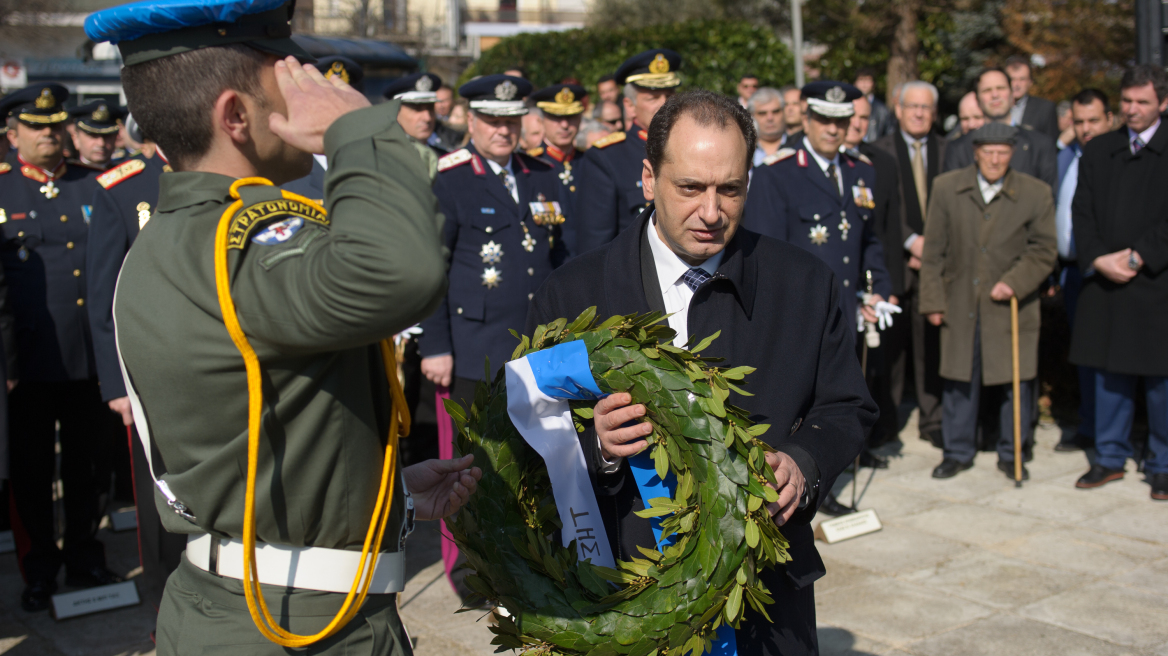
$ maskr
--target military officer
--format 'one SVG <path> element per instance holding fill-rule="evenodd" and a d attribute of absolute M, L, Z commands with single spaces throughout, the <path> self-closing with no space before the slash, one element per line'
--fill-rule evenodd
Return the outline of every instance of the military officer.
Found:
<path fill-rule="evenodd" d="M 69 109 L 69 113 L 75 121 L 67 127 L 77 153 L 76 163 L 104 171 L 112 166 L 116 149 L 116 143 L 122 120 L 127 116 L 128 111 L 125 107 L 113 106 L 104 101 L 95 101 Z"/>
<path fill-rule="evenodd" d="M 117 44 L 124 59 L 122 83 L 144 133 L 156 140 L 176 170 L 161 177 L 158 204 L 123 265 L 114 306 L 116 334 L 136 426 L 162 457 L 150 463 L 157 480 L 155 499 L 167 529 L 190 536 L 185 556 L 168 582 L 158 620 L 158 654 L 209 653 L 287 654 L 288 648 L 312 645 L 313 654 L 367 653 L 406 656 L 412 651 L 397 614 L 409 517 L 438 518 L 458 508 L 477 483 L 469 458 L 399 467 L 396 444 L 405 422 L 397 377 L 385 369 L 384 340 L 435 309 L 446 289 L 436 201 L 415 150 L 396 121 L 396 102 L 372 107 L 362 94 L 297 61 L 311 58 L 291 38 L 292 4 L 261 0 L 162 0 L 117 6 L 91 15 L 85 23 L 88 37 Z M 326 209 L 297 200 L 273 185 L 304 176 L 320 151 L 328 157 Z M 372 581 L 355 579 L 363 548 L 372 552 Z M 355 585 L 360 619 L 338 611 Z M 244 551 L 254 555 L 256 570 L 245 568 Z"/>
<path fill-rule="evenodd" d="M 562 225 L 562 234 L 567 256 L 571 256 L 576 246 L 575 232 L 577 212 L 576 207 L 577 182 L 575 176 L 575 170 L 586 156 L 586 151 L 578 151 L 575 146 L 585 108 L 581 101 L 585 96 L 586 92 L 582 85 L 563 83 L 550 86 L 533 93 L 531 99 L 540 111 L 544 129 L 543 145 L 527 151 L 528 155 L 538 158 L 552 167 L 560 181 L 560 203 L 574 220 Z"/>
<path fill-rule="evenodd" d="M 516 343 L 507 330 L 524 328 L 529 298 L 550 273 L 564 251 L 559 228 L 566 218 L 559 197 L 561 182 L 549 165 L 515 150 L 521 129 L 521 117 L 528 111 L 523 100 L 531 91 L 530 83 L 516 76 L 490 75 L 460 86 L 459 95 L 468 99 L 471 112 L 468 121 L 471 144 L 440 159 L 435 187 L 445 217 L 444 240 L 450 252 L 450 290 L 435 314 L 422 323 L 423 333 L 420 340 L 423 374 L 435 384 L 452 388 L 451 398 L 473 398 L 474 384 L 484 377 L 484 361 L 489 357 L 492 376 L 510 357 Z"/>
<path fill-rule="evenodd" d="M 647 130 L 655 114 L 681 83 L 678 71 L 682 64 L 681 55 L 669 49 L 653 49 L 629 58 L 615 72 L 615 81 L 624 87 L 625 113 L 634 119 L 628 132 L 616 132 L 596 142 L 588 158 L 577 167 L 576 180 L 581 193 L 577 210 L 581 219 L 575 230 L 577 244 L 573 254 L 583 253 L 609 242 L 624 228 L 631 225 L 647 204 L 641 185 Z"/>
<path fill-rule="evenodd" d="M 362 67 L 350 58 L 342 56 L 332 56 L 319 59 L 315 63 L 315 67 L 328 79 L 338 78 L 360 92 L 364 89 L 363 80 L 364 72 Z M 306 176 L 283 185 L 283 188 L 319 202 L 323 202 L 324 195 L 323 191 L 327 160 L 324 154 L 318 153 L 314 155 L 314 160 L 311 172 Z"/>
<path fill-rule="evenodd" d="M 85 271 L 88 283 L 86 301 L 93 338 L 93 347 L 102 400 L 120 417 L 124 426 L 131 427 L 133 423 L 130 405 L 117 354 L 113 316 L 113 299 L 118 275 L 127 252 L 157 206 L 160 177 L 171 169 L 162 152 L 152 142 L 146 142 L 139 153 L 97 177 L 99 187 L 93 199 Z M 153 481 L 150 476 L 149 463 L 140 440 L 131 433 L 127 451 L 127 432 L 118 432 L 116 453 L 133 460 L 132 477 L 116 467 L 119 487 L 123 476 L 133 479 L 133 497 L 136 501 L 140 559 L 143 571 L 139 578 L 139 591 L 155 608 L 159 606 L 167 577 L 177 566 L 186 542 L 185 535 L 169 533 L 164 530 L 153 502 Z"/>
<path fill-rule="evenodd" d="M 397 79 L 385 88 L 384 95 L 387 99 L 402 101 L 398 117 L 399 122 L 408 135 L 430 146 L 437 158 L 446 155 L 449 151 L 436 133 L 437 120 L 434 108 L 438 98 L 437 90 L 441 85 L 441 78 L 431 73 L 418 73 Z"/>
<path fill-rule="evenodd" d="M 99 478 L 107 473 L 102 461 L 117 424 L 100 399 L 86 305 L 85 261 L 90 213 L 98 172 L 86 167 L 67 164 L 62 156 L 69 114 L 62 106 L 69 92 L 58 84 L 39 84 L 11 93 L 0 102 L 0 113 L 10 121 L 9 137 L 16 145 L 18 167 L 0 165 L 0 257 L 9 287 L 8 302 L 15 315 L 16 339 L 6 344 L 11 392 L 10 439 L 11 482 L 15 506 L 19 519 L 18 555 L 26 584 L 21 601 L 26 611 L 47 609 L 61 564 L 65 564 L 67 585 L 107 584 L 119 579 L 106 569 L 103 546 L 97 539 Z M 52 480 L 56 462 L 55 445 L 58 435 L 61 443 L 61 476 L 66 493 L 64 500 L 65 527 L 63 549 L 59 549 L 55 540 Z"/>

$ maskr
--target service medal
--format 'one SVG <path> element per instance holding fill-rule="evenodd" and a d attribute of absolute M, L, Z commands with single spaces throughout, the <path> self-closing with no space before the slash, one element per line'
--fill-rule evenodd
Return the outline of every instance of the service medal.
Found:
<path fill-rule="evenodd" d="M 828 231 L 826 226 L 819 225 L 812 227 L 809 236 L 813 244 L 822 245 L 826 243 L 828 239 Z"/>
<path fill-rule="evenodd" d="M 494 267 L 486 268 L 481 275 L 483 285 L 489 289 L 498 287 L 498 286 L 501 281 L 501 273 Z"/>
<path fill-rule="evenodd" d="M 56 187 L 53 181 L 49 180 L 46 184 L 40 187 L 39 191 L 45 195 L 47 199 L 53 199 L 60 193 L 60 188 Z"/>
<path fill-rule="evenodd" d="M 851 227 L 850 223 L 849 223 L 845 217 L 838 226 L 838 228 L 841 232 L 841 239 L 846 241 L 848 233 Z"/>
<path fill-rule="evenodd" d="M 503 252 L 501 245 L 497 244 L 492 240 L 482 246 L 479 254 L 483 263 L 492 265 L 500 263 Z"/>

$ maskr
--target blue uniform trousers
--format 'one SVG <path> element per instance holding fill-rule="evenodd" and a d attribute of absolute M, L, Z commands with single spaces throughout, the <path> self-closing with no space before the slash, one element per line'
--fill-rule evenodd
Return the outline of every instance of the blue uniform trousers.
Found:
<path fill-rule="evenodd" d="M 1134 400 L 1138 376 L 1095 370 L 1095 416 L 1096 446 L 1099 464 L 1110 469 L 1122 469 L 1127 459 L 1134 456 L 1130 438 L 1134 414 Z M 1144 465 L 1146 474 L 1168 473 L 1168 377 L 1144 377 L 1149 429 L 1149 454 Z"/>
<path fill-rule="evenodd" d="M 976 440 L 979 410 L 982 390 L 980 328 L 980 321 L 975 329 L 971 379 L 967 382 L 943 379 L 942 408 L 942 426 L 944 442 L 944 458 L 966 463 L 973 461 L 977 451 Z M 1013 392 L 1011 383 L 997 387 L 1005 388 L 999 411 L 1000 432 L 997 447 L 999 461 L 1014 462 L 1013 409 Z M 1020 393 L 1023 400 L 1021 407 L 1022 444 L 1024 449 L 1031 443 L 1033 435 L 1031 398 L 1034 380 L 1021 381 Z"/>
<path fill-rule="evenodd" d="M 1096 434 L 1095 419 L 1095 369 L 1091 367 L 1077 366 L 1080 398 L 1079 413 L 1080 420 L 1077 432 L 1081 435 L 1094 438 Z M 1070 325 L 1074 326 L 1078 298 L 1082 285 L 1082 272 L 1074 263 L 1063 267 L 1062 282 L 1065 308 Z"/>

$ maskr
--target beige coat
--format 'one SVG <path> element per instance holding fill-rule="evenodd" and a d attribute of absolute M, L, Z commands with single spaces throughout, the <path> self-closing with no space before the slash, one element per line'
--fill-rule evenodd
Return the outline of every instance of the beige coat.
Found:
<path fill-rule="evenodd" d="M 989 294 L 999 280 L 1010 286 L 1019 298 L 1020 376 L 1023 381 L 1036 377 L 1040 320 L 1038 288 L 1054 268 L 1057 259 L 1055 213 L 1050 187 L 1038 179 L 1011 169 L 1006 174 L 1001 192 L 985 205 L 978 183 L 976 164 L 936 177 L 928 208 L 920 282 L 920 313 L 926 314 L 942 312 L 940 376 L 965 383 L 971 380 L 975 326 L 980 316 L 983 385 L 1008 384 L 1012 379 L 1010 302 L 994 302 Z"/>

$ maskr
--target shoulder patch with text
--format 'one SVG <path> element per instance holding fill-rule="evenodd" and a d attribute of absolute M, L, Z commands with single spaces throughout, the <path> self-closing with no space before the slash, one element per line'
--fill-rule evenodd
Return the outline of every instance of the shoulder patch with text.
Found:
<path fill-rule="evenodd" d="M 256 230 L 262 226 L 267 229 L 256 235 L 256 243 L 268 245 L 284 242 L 308 222 L 327 227 L 331 224 L 326 213 L 307 203 L 288 199 L 261 202 L 240 210 L 233 219 L 228 230 L 228 249 L 243 249 Z M 268 228 L 275 228 L 278 224 L 265 225 L 269 219 L 281 219 L 280 224 L 285 224 L 283 231 L 278 231 L 268 234 Z M 291 220 L 296 218 L 303 220 L 291 230 Z M 264 242 L 258 239 L 264 235 Z"/>

